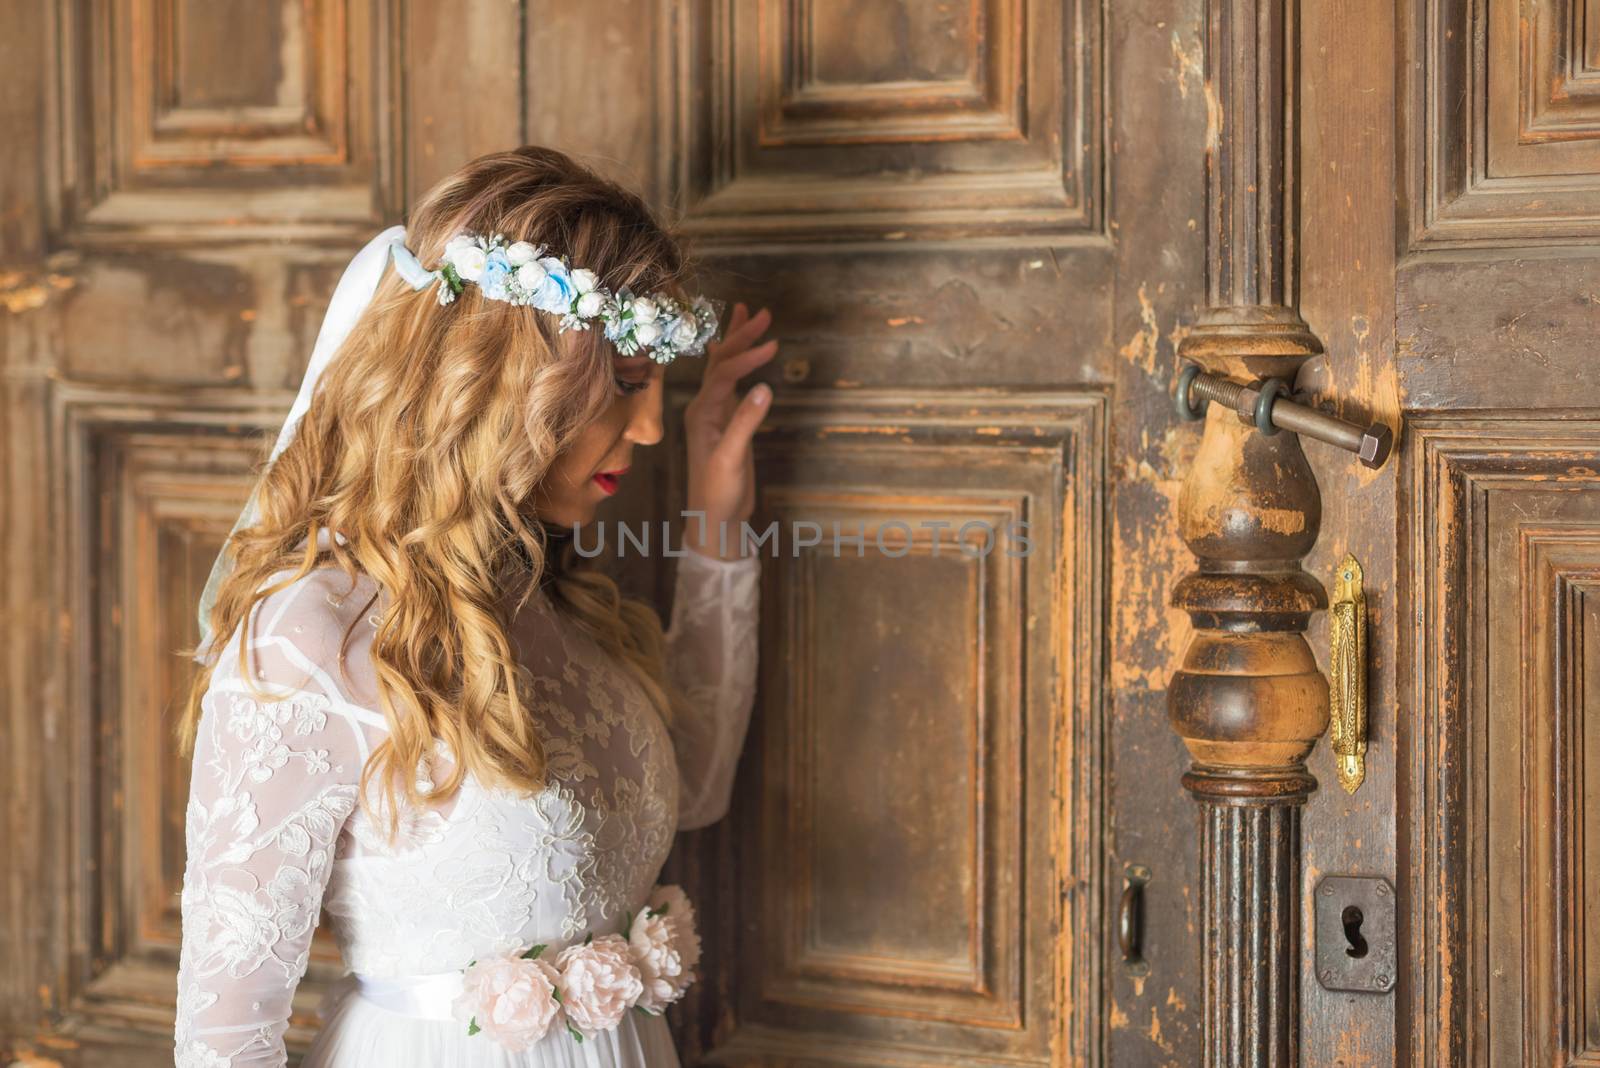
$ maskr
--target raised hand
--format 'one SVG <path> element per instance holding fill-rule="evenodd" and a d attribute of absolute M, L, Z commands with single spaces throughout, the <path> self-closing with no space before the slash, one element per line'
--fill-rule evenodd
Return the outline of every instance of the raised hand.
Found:
<path fill-rule="evenodd" d="M 775 338 L 758 343 L 772 321 L 766 307 L 751 315 L 743 302 L 736 304 L 723 339 L 708 344 L 701 388 L 685 409 L 688 462 L 687 510 L 705 513 L 703 523 L 691 515 L 685 522 L 684 536 L 687 546 L 713 557 L 732 559 L 742 555 L 740 525 L 752 515 L 756 501 L 752 437 L 770 408 L 772 389 L 764 383 L 755 384 L 741 399 L 735 388 L 743 377 L 773 358 L 779 346 Z M 719 545 L 719 525 L 726 530 L 725 551 Z"/>

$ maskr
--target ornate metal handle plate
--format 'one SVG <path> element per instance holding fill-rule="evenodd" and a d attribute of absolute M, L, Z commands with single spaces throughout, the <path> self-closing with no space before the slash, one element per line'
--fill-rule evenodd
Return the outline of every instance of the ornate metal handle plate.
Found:
<path fill-rule="evenodd" d="M 1361 566 L 1354 556 L 1347 553 L 1337 570 L 1330 613 L 1330 726 L 1339 782 L 1352 795 L 1364 780 L 1367 743 L 1367 711 L 1366 707 L 1367 665 L 1366 611 Z"/>

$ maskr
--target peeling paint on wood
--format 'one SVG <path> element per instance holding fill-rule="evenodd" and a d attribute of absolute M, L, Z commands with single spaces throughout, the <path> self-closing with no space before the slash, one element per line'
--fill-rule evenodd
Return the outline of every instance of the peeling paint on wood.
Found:
<path fill-rule="evenodd" d="M 1140 367 L 1148 374 L 1155 374 L 1158 346 L 1160 334 L 1155 318 L 1154 306 L 1148 294 L 1146 285 L 1141 283 L 1137 291 L 1142 325 L 1140 330 L 1119 350 L 1122 358 L 1130 363 Z"/>
<path fill-rule="evenodd" d="M 1171 50 L 1176 69 L 1176 83 L 1180 97 L 1187 98 L 1191 81 L 1204 85 L 1204 42 L 1197 38 L 1186 39 L 1175 29 L 1171 36 Z"/>
<path fill-rule="evenodd" d="M 0 272 L 0 302 L 10 314 L 17 315 L 44 307 L 54 294 L 72 289 L 77 282 L 72 276 L 48 272 L 40 278 L 19 272 Z"/>

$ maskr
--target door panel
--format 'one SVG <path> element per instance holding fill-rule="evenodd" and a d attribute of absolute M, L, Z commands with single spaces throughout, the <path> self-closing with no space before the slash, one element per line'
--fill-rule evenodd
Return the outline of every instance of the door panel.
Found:
<path fill-rule="evenodd" d="M 74 781 L 71 816 L 89 831 L 72 839 L 71 868 L 92 877 L 69 888 L 62 918 L 82 939 L 83 954 L 66 988 L 93 1036 L 169 1022 L 180 935 L 179 896 L 185 860 L 183 821 L 191 767 L 173 745 L 172 697 L 189 681 L 187 664 L 172 653 L 195 640 L 194 607 L 217 549 L 230 530 L 247 490 L 257 444 L 182 407 L 153 401 L 147 394 L 82 387 L 62 389 L 55 395 L 52 499 L 60 503 L 66 531 L 61 574 L 74 621 L 72 660 L 95 668 L 71 679 L 66 701 L 92 729 L 72 732 L 65 760 L 90 772 Z M 338 958 L 330 938 L 321 932 L 314 951 L 316 962 L 299 1003 L 308 1012 Z M 263 413 L 233 412 L 246 420 Z"/>
<path fill-rule="evenodd" d="M 1104 412 L 1100 398 L 1068 393 L 966 400 L 860 389 L 823 410 L 777 412 L 763 448 L 764 506 L 760 521 L 863 534 L 870 556 L 827 543 L 769 562 L 763 603 L 783 646 L 765 651 L 762 713 L 736 809 L 731 877 L 742 887 L 723 954 L 737 963 L 715 1055 L 740 1060 L 772 1055 L 865 1063 L 915 1051 L 920 1064 L 1050 1063 L 1051 1049 L 1084 1041 L 1087 1018 L 1077 1007 L 1093 1003 L 1091 917 L 1082 893 L 1098 846 L 1090 817 L 1098 728 L 1092 713 L 1093 661 L 1079 652 L 1096 646 L 1100 621 L 1090 612 L 1101 545 L 1094 484 Z M 1025 524 L 1027 546 L 1010 537 Z M 936 545 L 932 523 L 948 524 Z"/>
<path fill-rule="evenodd" d="M 1595 847 L 1597 710 L 1594 670 L 1596 608 L 1600 581 L 1600 426 L 1593 420 L 1434 419 L 1416 425 L 1415 488 L 1426 509 L 1413 543 L 1417 569 L 1413 595 L 1421 621 L 1415 698 L 1423 717 L 1413 735 L 1410 793 L 1417 807 L 1411 826 L 1420 862 L 1417 866 L 1416 983 L 1441 1030 L 1416 1052 L 1420 1063 L 1515 1065 L 1600 1063 L 1600 990 L 1595 987 L 1597 864 Z M 1446 954 L 1425 953 L 1425 943 L 1451 947 Z"/>
<path fill-rule="evenodd" d="M 739 1063 L 1192 1064 L 1198 1047 L 1193 810 L 1177 786 L 1184 752 L 1166 725 L 1162 690 L 1187 625 L 1167 600 L 1188 559 L 1170 516 L 1194 441 L 1176 427 L 1167 387 L 1176 346 L 1203 291 L 1205 96 L 1201 0 L 999 0 L 935 6 L 894 0 L 621 0 L 603 5 L 296 0 L 237 8 L 175 0 L 54 0 L 9 12 L 1 49 L 17 91 L 0 102 L 10 152 L 0 162 L 0 387 L 4 392 L 5 565 L 6 843 L 19 860 L 3 891 L 8 922 L 0 980 L 0 1061 L 45 1057 L 69 1066 L 168 1062 L 186 767 L 171 754 L 171 714 L 198 585 L 301 378 L 329 294 L 349 254 L 435 180 L 474 155 L 531 140 L 574 152 L 648 195 L 693 240 L 715 294 L 773 308 L 783 351 L 768 370 L 778 397 L 759 442 L 759 521 L 809 521 L 867 535 L 865 556 L 816 547 L 766 563 L 761 694 L 729 821 L 682 837 L 670 866 L 700 902 L 709 950 L 702 980 L 671 1017 L 687 1059 Z M 683 496 L 682 458 L 665 448 L 640 465 L 652 496 L 619 502 L 612 519 L 674 516 Z M 1028 557 L 959 553 L 952 531 L 970 519 L 1029 523 Z M 1150 868 L 1140 962 L 1121 959 L 1115 910 L 1130 864 Z M 303 1050 L 337 959 L 324 936 L 297 1002 L 291 1047 Z M 662 596 L 671 572 L 655 563 L 616 561 L 626 585 Z M 878 553 L 874 535 L 902 521 L 920 532 L 903 558 Z M 679 418 L 700 368 L 669 374 L 669 419 Z M 937 557 L 921 520 L 950 522 Z"/>
<path fill-rule="evenodd" d="M 1408 224 L 1413 249 L 1473 246 L 1530 247 L 1544 240 L 1563 245 L 1587 244 L 1600 236 L 1600 204 L 1595 176 L 1600 173 L 1600 96 L 1594 76 L 1600 57 L 1596 44 L 1600 30 L 1583 0 L 1539 0 L 1526 4 L 1494 0 L 1468 6 L 1443 0 L 1413 0 L 1408 9 L 1411 92 L 1411 208 Z"/>
<path fill-rule="evenodd" d="M 1600 280 L 1600 96 L 1595 95 L 1596 22 L 1583 4 L 1557 0 L 1456 5 L 1419 0 L 1405 14 L 1411 59 L 1404 155 L 1410 206 L 1403 219 L 1410 250 L 1396 272 L 1397 372 L 1412 417 L 1402 488 L 1402 662 L 1412 671 L 1399 693 L 1400 847 L 1406 860 L 1401 942 L 1411 960 L 1402 981 L 1403 1060 L 1415 1065 L 1600 1065 L 1600 987 L 1596 987 L 1595 736 L 1595 585 L 1600 566 L 1600 402 L 1592 351 L 1600 314 L 1593 295 Z"/>
<path fill-rule="evenodd" d="M 717 0 L 684 8 L 683 41 L 702 62 L 688 68 L 686 144 L 675 161 L 691 232 L 739 243 L 777 239 L 822 242 L 869 236 L 897 242 L 939 236 L 994 241 L 1097 233 L 1104 223 L 1099 169 L 1102 109 L 1098 0 L 986 0 L 965 5 L 926 5 L 890 0 L 755 0 Z"/>
<path fill-rule="evenodd" d="M 291 0 L 225 9 L 192 0 L 57 0 L 51 4 L 44 58 L 54 62 L 52 102 L 64 127 L 51 164 L 58 185 L 47 192 L 74 247 L 124 239 L 130 244 L 227 242 L 266 237 L 280 241 L 363 223 L 396 204 L 395 159 L 382 127 L 383 94 L 391 92 L 399 42 L 391 15 L 375 0 Z"/>

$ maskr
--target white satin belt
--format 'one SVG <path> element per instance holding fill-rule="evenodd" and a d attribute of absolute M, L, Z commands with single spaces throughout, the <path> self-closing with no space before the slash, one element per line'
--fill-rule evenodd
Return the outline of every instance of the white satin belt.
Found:
<path fill-rule="evenodd" d="M 463 972 L 454 972 L 395 977 L 376 977 L 354 974 L 355 992 L 365 1000 L 387 1010 L 415 1018 L 453 1021 L 452 1002 L 463 993 Z"/>

